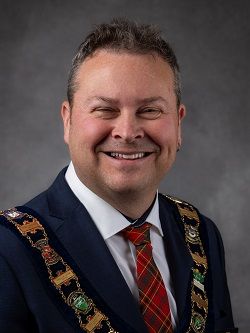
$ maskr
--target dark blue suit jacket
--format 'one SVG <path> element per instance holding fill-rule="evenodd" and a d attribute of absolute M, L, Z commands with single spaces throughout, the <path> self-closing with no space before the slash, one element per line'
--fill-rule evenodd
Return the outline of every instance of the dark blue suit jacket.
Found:
<path fill-rule="evenodd" d="M 85 208 L 74 195 L 64 179 L 64 169 L 49 189 L 25 205 L 42 216 L 73 259 L 85 278 L 89 281 L 95 292 L 104 302 L 109 310 L 111 320 L 120 333 L 132 332 L 137 333 L 148 333 L 140 313 L 139 308 L 103 239 Z M 64 316 L 57 305 L 57 301 L 51 297 L 36 269 L 36 264 L 19 238 L 11 231 L 0 224 L 0 333 L 72 333 L 77 331 Z M 183 229 L 175 206 L 161 195 L 159 199 L 160 209 L 160 217 L 164 234 L 164 239 L 177 305 L 179 322 L 176 332 L 186 332 L 187 326 L 190 320 L 190 284 L 192 259 L 187 249 L 183 235 Z M 210 269 L 209 290 L 209 302 L 210 306 L 207 332 L 236 332 L 233 321 L 224 265 L 224 253 L 221 238 L 217 229 L 211 221 L 202 216 L 202 232 Z M 105 308 L 101 309 L 105 313 Z"/>

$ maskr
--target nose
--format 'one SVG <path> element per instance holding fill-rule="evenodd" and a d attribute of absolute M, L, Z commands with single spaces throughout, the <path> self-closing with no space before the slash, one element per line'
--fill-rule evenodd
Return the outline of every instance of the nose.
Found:
<path fill-rule="evenodd" d="M 119 116 L 116 120 L 115 125 L 112 131 L 112 137 L 115 139 L 121 139 L 129 143 L 130 143 L 136 140 L 136 139 L 140 139 L 144 137 L 144 131 L 141 124 L 140 119 L 136 118 L 136 115 L 135 115 L 128 112 L 124 114 Z"/>

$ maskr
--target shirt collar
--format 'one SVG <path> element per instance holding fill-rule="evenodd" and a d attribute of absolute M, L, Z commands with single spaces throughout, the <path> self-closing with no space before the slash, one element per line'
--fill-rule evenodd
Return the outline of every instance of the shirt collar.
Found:
<path fill-rule="evenodd" d="M 68 184 L 73 192 L 80 201 L 85 207 L 90 215 L 99 231 L 105 240 L 109 238 L 118 233 L 125 228 L 130 225 L 130 222 L 117 210 L 93 192 L 81 182 L 76 173 L 72 162 L 71 162 L 66 172 L 65 177 Z M 158 193 L 153 207 L 146 220 L 148 222 L 155 226 L 162 237 L 163 235 L 159 217 L 159 212 Z"/>

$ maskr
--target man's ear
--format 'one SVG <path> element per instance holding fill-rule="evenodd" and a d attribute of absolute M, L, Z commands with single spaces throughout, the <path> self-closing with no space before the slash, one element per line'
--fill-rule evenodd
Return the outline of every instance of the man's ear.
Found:
<path fill-rule="evenodd" d="M 181 104 L 179 107 L 178 112 L 178 137 L 177 148 L 177 152 L 180 149 L 182 141 L 181 130 L 181 123 L 186 114 L 186 110 L 185 105 Z"/>
<path fill-rule="evenodd" d="M 62 104 L 61 109 L 61 114 L 63 122 L 64 128 L 64 139 L 65 143 L 69 144 L 69 138 L 71 115 L 71 109 L 68 101 L 64 101 Z"/>

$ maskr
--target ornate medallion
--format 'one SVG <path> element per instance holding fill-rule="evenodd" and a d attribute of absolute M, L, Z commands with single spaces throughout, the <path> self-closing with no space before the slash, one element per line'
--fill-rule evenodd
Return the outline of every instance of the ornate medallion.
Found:
<path fill-rule="evenodd" d="M 187 225 L 186 228 L 187 237 L 188 241 L 194 244 L 197 244 L 199 241 L 199 233 L 196 227 L 195 227 L 191 225 Z"/>
<path fill-rule="evenodd" d="M 77 291 L 73 292 L 68 296 L 67 303 L 71 306 L 75 308 L 75 309 L 84 313 L 84 314 L 88 313 L 91 309 L 92 307 L 92 303 L 90 299 L 82 292 L 78 292 Z"/>
<path fill-rule="evenodd" d="M 51 248 L 46 239 L 41 239 L 35 243 L 35 247 L 39 249 L 41 252 L 41 254 L 44 259 L 48 265 L 53 265 L 60 261 L 60 256 Z"/>
<path fill-rule="evenodd" d="M 205 328 L 205 321 L 203 317 L 199 314 L 196 312 L 194 312 L 192 317 L 191 324 L 192 327 L 195 333 L 199 333 L 204 332 Z"/>
<path fill-rule="evenodd" d="M 16 219 L 21 218 L 25 215 L 24 214 L 18 211 L 14 208 L 6 210 L 3 212 L 2 212 L 5 217 L 8 218 Z"/>

